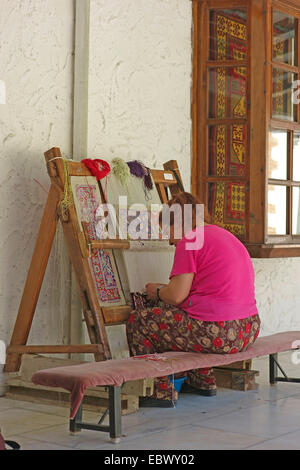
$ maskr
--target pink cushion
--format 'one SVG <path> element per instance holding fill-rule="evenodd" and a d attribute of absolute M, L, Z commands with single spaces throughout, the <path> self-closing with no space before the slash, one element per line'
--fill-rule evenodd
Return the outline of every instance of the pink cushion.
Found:
<path fill-rule="evenodd" d="M 157 361 L 131 358 L 118 360 L 111 360 L 59 367 L 38 371 L 31 377 L 34 384 L 52 387 L 61 387 L 71 392 L 71 419 L 75 416 L 86 389 L 91 387 L 112 385 L 119 386 L 128 381 L 152 377 L 158 377 L 194 369 L 219 366 L 270 354 L 300 348 L 300 331 L 290 331 L 260 338 L 244 352 L 232 354 L 211 354 L 171 351 L 160 354 L 164 359 Z M 296 340 L 299 344 L 293 344 Z"/>

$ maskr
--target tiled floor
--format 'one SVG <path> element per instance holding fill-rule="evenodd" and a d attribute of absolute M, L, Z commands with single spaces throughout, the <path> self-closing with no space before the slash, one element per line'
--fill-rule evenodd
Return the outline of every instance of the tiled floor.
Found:
<path fill-rule="evenodd" d="M 78 435 L 71 436 L 68 430 L 68 409 L 64 407 L 50 406 L 12 400 L 4 397 L 0 397 L 0 427 L 6 439 L 15 440 L 21 444 L 22 449 L 47 450 L 93 449 L 116 450 L 148 450 L 253 449 L 300 449 L 300 384 L 280 383 L 271 387 L 268 382 L 268 363 L 266 358 L 253 360 L 253 369 L 260 370 L 260 375 L 257 379 L 260 385 L 258 390 L 242 392 L 225 389 L 219 389 L 216 397 L 205 398 L 194 395 L 181 395 L 175 409 L 140 409 L 137 413 L 123 417 L 122 422 L 124 436 L 119 444 L 112 444 L 107 434 L 93 431 L 82 430 Z M 285 369 L 291 376 L 300 377 L 300 365 L 293 365 L 290 352 L 279 357 Z M 99 416 L 88 411 L 84 416 L 85 420 L 96 421 Z"/>

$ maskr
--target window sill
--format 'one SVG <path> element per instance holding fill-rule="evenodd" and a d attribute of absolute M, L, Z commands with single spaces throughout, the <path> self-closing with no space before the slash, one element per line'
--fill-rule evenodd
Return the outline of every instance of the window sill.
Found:
<path fill-rule="evenodd" d="M 300 257 L 300 244 L 252 244 L 246 243 L 245 246 L 249 253 L 252 258 L 281 258 L 296 257 Z"/>

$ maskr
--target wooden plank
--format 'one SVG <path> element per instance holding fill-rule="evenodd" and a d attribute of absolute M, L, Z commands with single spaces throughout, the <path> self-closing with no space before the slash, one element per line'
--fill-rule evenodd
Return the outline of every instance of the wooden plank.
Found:
<path fill-rule="evenodd" d="M 129 249 L 130 247 L 130 242 L 127 240 L 123 240 L 118 237 L 114 239 L 94 240 L 90 239 L 88 231 L 88 224 L 85 222 L 81 222 L 86 242 L 87 248 L 88 251 L 88 246 L 90 246 L 91 250 L 104 249 Z"/>
<path fill-rule="evenodd" d="M 230 369 L 236 369 L 251 370 L 252 362 L 251 358 L 250 360 L 240 361 L 224 366 L 221 367 L 225 369 L 227 368 Z"/>
<path fill-rule="evenodd" d="M 198 19 L 199 11 L 199 3 L 197 0 L 193 0 L 192 11 L 193 24 L 192 37 L 193 54 L 192 85 L 192 101 L 191 105 L 192 127 L 192 156 L 191 179 L 191 190 L 194 195 L 198 195 L 198 174 L 199 160 L 197 156 L 198 146 L 198 86 L 199 62 L 198 64 L 200 42 L 199 44 L 198 39 L 198 33 L 199 23 Z"/>
<path fill-rule="evenodd" d="M 47 265 L 56 230 L 57 226 L 57 209 L 59 201 L 59 193 L 56 187 L 51 185 L 46 204 L 40 227 L 36 243 L 20 305 L 11 340 L 10 345 L 22 345 L 26 344 L 30 330 Z M 20 356 L 17 354 L 8 354 L 4 371 L 9 372 L 17 371 L 20 366 Z"/>
<path fill-rule="evenodd" d="M 55 389 L 48 387 L 37 386 L 31 383 L 25 382 L 17 378 L 9 379 L 7 386 L 6 396 L 11 399 L 20 400 L 35 403 L 41 403 L 56 406 L 70 407 L 70 393 L 63 389 Z M 94 388 L 91 388 L 85 392 L 83 400 L 84 410 L 97 412 L 100 415 L 107 409 L 109 404 L 108 399 L 108 392 L 100 391 Z M 133 413 L 139 410 L 138 396 L 121 393 L 121 405 L 122 415 Z"/>
<path fill-rule="evenodd" d="M 8 346 L 7 350 L 7 354 L 15 353 L 20 354 L 35 354 L 39 353 L 44 354 L 59 354 L 82 353 L 102 353 L 104 348 L 99 344 L 86 344 L 84 345 L 14 345 Z"/>
<path fill-rule="evenodd" d="M 255 377 L 259 375 L 259 371 L 254 370 L 234 369 L 223 368 L 215 368 L 213 369 L 216 381 L 217 387 L 227 388 L 235 390 L 245 391 L 250 390 L 257 389 L 259 385 L 255 381 Z"/>
<path fill-rule="evenodd" d="M 249 253 L 252 258 L 277 258 L 296 257 L 300 257 L 300 249 L 299 245 L 295 245 L 291 244 L 290 246 L 284 245 L 285 246 L 276 245 L 278 246 L 272 245 L 268 246 L 263 244 L 245 244 L 246 247 Z"/>
<path fill-rule="evenodd" d="M 177 182 L 173 173 L 170 171 L 161 170 L 151 169 L 151 174 L 153 179 L 156 184 L 164 184 L 168 186 L 177 185 Z M 177 162 L 176 165 L 177 167 Z"/>
<path fill-rule="evenodd" d="M 151 396 L 153 393 L 154 383 L 154 379 L 152 378 L 147 378 L 141 380 L 126 382 L 122 388 L 122 392 L 125 394 L 139 396 Z"/>
<path fill-rule="evenodd" d="M 163 164 L 165 170 L 171 170 L 176 176 L 175 175 L 176 182 L 176 186 L 174 186 L 170 185 L 170 191 L 172 195 L 173 196 L 179 193 L 184 191 L 184 187 L 180 172 L 178 166 L 178 164 L 176 160 L 171 160 Z"/>

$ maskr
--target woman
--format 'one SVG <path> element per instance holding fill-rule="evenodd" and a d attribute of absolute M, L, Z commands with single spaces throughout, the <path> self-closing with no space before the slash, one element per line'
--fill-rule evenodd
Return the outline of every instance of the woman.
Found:
<path fill-rule="evenodd" d="M 170 275 L 170 281 L 167 285 L 152 283 L 146 284 L 146 292 L 149 299 L 163 302 L 163 307 L 144 308 L 133 311 L 128 320 L 127 327 L 128 342 L 132 355 L 160 353 L 172 350 L 205 353 L 223 353 L 233 354 L 246 350 L 256 339 L 259 333 L 260 321 L 256 305 L 254 286 L 254 272 L 250 257 L 245 247 L 236 237 L 226 230 L 209 223 L 209 216 L 205 211 L 204 224 L 196 225 L 196 206 L 201 203 L 189 193 L 180 193 L 168 202 L 169 207 L 176 205 L 182 209 L 182 221 L 187 207 L 192 207 L 192 231 L 177 238 L 175 214 L 171 213 L 169 243 L 176 246 L 173 265 Z M 194 370 L 187 372 L 187 381 L 183 384 L 182 392 L 192 392 L 207 396 L 216 395 L 216 382 L 211 368 Z M 172 407 L 178 396 L 169 377 L 155 379 L 153 396 L 140 398 L 140 406 L 155 406 Z M 194 240 L 203 240 L 203 244 L 199 243 L 191 249 L 191 235 L 199 237 Z"/>

